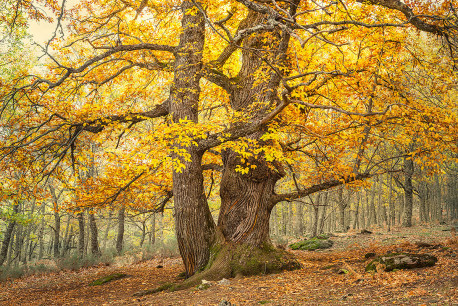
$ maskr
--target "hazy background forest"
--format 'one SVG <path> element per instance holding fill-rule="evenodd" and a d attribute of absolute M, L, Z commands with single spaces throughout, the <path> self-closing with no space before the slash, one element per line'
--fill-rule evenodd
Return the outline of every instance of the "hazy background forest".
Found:
<path fill-rule="evenodd" d="M 2 278 L 17 277 L 27 273 L 50 271 L 57 269 L 73 269 L 102 263 L 111 264 L 116 256 L 126 255 L 125 262 L 131 262 L 148 259 L 158 255 L 169 256 L 178 256 L 177 242 L 174 234 L 173 207 L 171 202 L 165 203 L 163 212 L 155 212 L 150 210 L 117 208 L 91 211 L 87 209 L 77 214 L 59 209 L 61 203 L 65 201 L 65 190 L 56 188 L 50 182 L 49 189 L 53 200 L 48 202 L 26 201 L 2 208 L 3 221 L 2 226 Z M 370 180 L 367 188 L 350 188 L 340 187 L 292 202 L 283 202 L 274 208 L 270 222 L 271 238 L 275 244 L 286 246 L 289 242 L 305 237 L 313 237 L 323 233 L 342 233 L 355 230 L 386 231 L 403 226 L 405 206 L 404 173 L 382 175 Z M 417 168 L 413 175 L 413 226 L 441 226 L 445 231 L 457 226 L 458 198 L 458 173 L 455 165 L 443 165 L 444 174 L 427 175 Z M 216 194 L 210 201 L 214 218 L 218 216 L 218 197 Z"/>

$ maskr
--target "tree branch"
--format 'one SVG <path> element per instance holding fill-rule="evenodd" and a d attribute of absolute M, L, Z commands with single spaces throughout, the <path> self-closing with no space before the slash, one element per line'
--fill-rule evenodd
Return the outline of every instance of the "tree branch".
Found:
<path fill-rule="evenodd" d="M 307 196 L 320 191 L 325 190 L 344 184 L 356 181 L 365 179 L 373 176 L 373 174 L 365 173 L 359 173 L 359 174 L 337 180 L 336 179 L 332 180 L 322 183 L 314 185 L 304 189 L 302 189 L 296 192 L 283 194 L 274 195 L 271 200 L 271 207 L 275 206 L 278 202 L 285 201 L 290 201 Z"/>

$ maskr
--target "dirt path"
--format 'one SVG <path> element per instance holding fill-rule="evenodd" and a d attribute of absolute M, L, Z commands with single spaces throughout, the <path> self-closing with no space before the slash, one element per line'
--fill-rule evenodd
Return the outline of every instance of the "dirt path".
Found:
<path fill-rule="evenodd" d="M 38 276 L 32 276 L 17 280 L 0 283 L 0 305 L 217 305 L 222 299 L 237 305 L 390 305 L 458 305 L 458 245 L 449 239 L 451 233 L 418 228 L 388 234 L 357 235 L 349 234 L 331 238 L 336 242 L 332 249 L 319 252 L 309 252 L 295 251 L 294 253 L 304 266 L 301 270 L 229 280 L 227 285 L 214 283 L 206 290 L 191 289 L 175 292 L 164 292 L 141 298 L 136 298 L 131 295 L 138 291 L 157 287 L 162 283 L 176 281 L 176 277 L 182 270 L 181 260 L 177 258 L 156 259 L 119 268 L 109 267 L 95 267 L 78 271 L 68 271 Z M 435 267 L 392 272 L 364 273 L 364 268 L 367 261 L 364 257 L 367 252 L 383 253 L 389 251 L 408 251 L 432 254 L 439 258 Z M 128 277 L 99 286 L 89 286 L 90 281 L 115 272 L 127 273 Z M 434 247 L 419 247 L 414 243 L 418 241 L 432 243 Z M 340 269 L 345 269 L 348 273 L 339 274 Z M 159 264 L 164 268 L 157 268 Z"/>

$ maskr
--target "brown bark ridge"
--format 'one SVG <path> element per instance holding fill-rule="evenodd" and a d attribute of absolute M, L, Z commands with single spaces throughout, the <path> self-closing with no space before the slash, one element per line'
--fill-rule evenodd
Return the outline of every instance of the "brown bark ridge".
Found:
<path fill-rule="evenodd" d="M 179 161 L 185 165 L 185 169 L 173 169 L 173 188 L 176 232 L 179 249 L 185 268 L 187 276 L 192 275 L 207 264 L 210 254 L 210 247 L 214 241 L 215 225 L 211 215 L 203 187 L 202 152 L 195 146 L 185 147 L 177 141 L 173 145 L 172 158 Z M 170 109 L 173 121 L 187 120 L 198 123 L 198 108 L 200 89 L 199 81 L 202 75 L 202 55 L 205 39 L 205 18 L 195 3 L 191 1 L 183 1 L 181 8 L 183 14 L 182 21 L 182 31 L 177 49 L 174 72 L 174 82 L 170 92 Z M 176 152 L 185 149 L 191 158 L 186 160 Z"/>
<path fill-rule="evenodd" d="M 221 205 L 218 224 L 226 240 L 235 243 L 245 243 L 252 246 L 259 247 L 270 242 L 269 233 L 269 220 L 271 211 L 273 207 L 271 200 L 276 182 L 284 175 L 284 171 L 279 164 L 269 164 L 261 153 L 248 159 L 249 164 L 255 166 L 246 174 L 242 174 L 236 171 L 236 165 L 242 165 L 243 158 L 235 151 L 228 149 L 222 153 L 224 168 L 220 187 Z M 231 103 L 233 110 L 243 110 L 248 113 L 253 121 L 265 115 L 269 109 L 276 105 L 278 101 L 277 94 L 275 89 L 282 79 L 275 71 L 271 71 L 269 76 L 259 82 L 256 77 L 256 71 L 262 68 L 269 68 L 267 62 L 274 62 L 280 65 L 285 62 L 287 45 L 289 41 L 289 34 L 274 33 L 260 34 L 247 38 L 244 42 L 245 48 L 242 52 L 242 66 L 236 79 L 239 80 L 237 87 L 231 94 Z M 265 22 L 266 16 L 250 10 L 246 21 L 253 26 Z M 262 143 L 261 138 L 265 131 L 259 130 L 246 138 Z M 264 48 L 273 49 L 274 53 L 253 51 Z"/>

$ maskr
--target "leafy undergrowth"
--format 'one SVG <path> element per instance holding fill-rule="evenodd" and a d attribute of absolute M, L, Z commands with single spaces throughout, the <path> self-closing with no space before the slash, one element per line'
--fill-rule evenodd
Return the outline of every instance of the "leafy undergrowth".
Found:
<path fill-rule="evenodd" d="M 213 283 L 205 290 L 190 289 L 173 292 L 162 292 L 149 296 L 138 298 L 131 296 L 136 292 L 157 287 L 164 283 L 179 282 L 176 278 L 183 269 L 179 258 L 158 258 L 122 267 L 107 267 L 103 266 L 43 275 L 37 275 L 0 283 L 0 304 L 5 305 L 216 305 L 223 299 L 237 305 L 387 305 L 395 304 L 413 305 L 453 305 L 458 303 L 458 272 L 456 268 L 458 261 L 458 245 L 456 240 L 451 239 L 450 232 L 444 232 L 439 228 L 417 228 L 394 231 L 388 234 L 375 232 L 370 235 L 359 235 L 355 233 L 342 234 L 331 238 L 335 245 L 330 249 L 312 252 L 304 251 L 291 251 L 304 265 L 303 269 L 275 274 L 231 279 L 223 284 Z M 389 252 L 408 252 L 432 254 L 439 259 L 434 267 L 390 272 L 365 273 L 363 268 L 372 259 L 366 259 L 365 254 L 372 252 L 379 255 Z M 98 286 L 89 286 L 90 282 L 113 273 L 124 273 L 129 276 Z"/>

